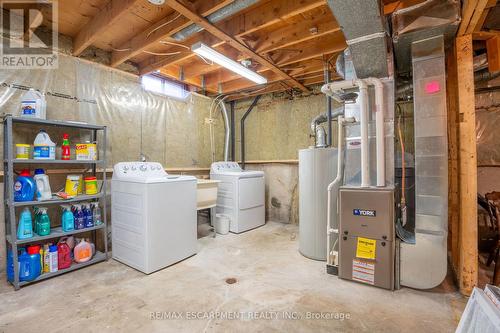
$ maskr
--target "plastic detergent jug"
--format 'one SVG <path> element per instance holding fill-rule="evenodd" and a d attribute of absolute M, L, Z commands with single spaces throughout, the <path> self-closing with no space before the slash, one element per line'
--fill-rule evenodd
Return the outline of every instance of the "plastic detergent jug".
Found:
<path fill-rule="evenodd" d="M 91 259 L 92 255 L 92 248 L 90 244 L 83 239 L 75 246 L 74 251 L 74 258 L 77 263 L 85 262 Z"/>
<path fill-rule="evenodd" d="M 61 220 L 62 230 L 66 232 L 73 230 L 74 230 L 74 216 L 72 212 L 71 211 L 71 206 L 67 205 L 62 205 L 61 207 L 63 211 L 62 215 L 61 216 Z"/>
<path fill-rule="evenodd" d="M 21 213 L 20 215 L 19 222 L 17 230 L 17 238 L 20 239 L 25 239 L 33 237 L 33 225 L 31 213 L 28 207 L 25 207 Z"/>
<path fill-rule="evenodd" d="M 45 236 L 50 234 L 50 219 L 47 213 L 47 208 L 45 207 L 39 207 L 39 215 L 38 226 L 38 230 L 37 234 L 40 236 Z"/>
<path fill-rule="evenodd" d="M 92 202 L 92 211 L 94 223 L 96 226 L 100 225 L 103 223 L 101 217 L 101 211 L 98 202 Z"/>
<path fill-rule="evenodd" d="M 7 273 L 7 277 L 8 281 L 12 282 L 14 279 L 14 267 L 12 251 L 8 249 L 7 254 L 6 269 Z"/>
<path fill-rule="evenodd" d="M 62 239 L 58 242 L 57 246 L 58 260 L 58 268 L 59 270 L 68 268 L 71 266 L 72 260 L 71 254 L 71 250 L 69 246 L 66 242 L 66 241 Z"/>
<path fill-rule="evenodd" d="M 50 272 L 57 272 L 58 270 L 58 246 L 56 245 L 50 245 L 49 248 L 49 266 Z"/>
<path fill-rule="evenodd" d="M 82 204 L 82 210 L 84 215 L 85 221 L 85 228 L 90 228 L 94 226 L 94 224 L 92 212 L 90 208 L 90 204 L 86 203 L 83 203 L 85 204 Z"/>
<path fill-rule="evenodd" d="M 29 89 L 22 97 L 21 106 L 21 116 L 28 117 L 46 119 L 46 102 L 45 98 L 43 94 L 33 89 Z"/>
<path fill-rule="evenodd" d="M 35 173 L 34 178 L 36 185 L 36 199 L 39 201 L 48 200 L 52 199 L 52 194 L 50 186 L 49 179 L 48 175 L 46 175 L 43 169 L 35 169 Z"/>
<path fill-rule="evenodd" d="M 74 219 L 74 228 L 77 230 L 84 229 L 85 227 L 85 217 L 81 207 L 81 205 L 77 204 L 72 207 L 74 207 L 73 211 Z"/>
<path fill-rule="evenodd" d="M 31 176 L 29 170 L 24 169 L 17 178 L 14 184 L 14 200 L 19 202 L 20 201 L 32 201 L 34 198 L 36 186 L 34 179 Z"/>
<path fill-rule="evenodd" d="M 19 266 L 19 281 L 31 281 L 35 279 L 40 275 L 39 264 L 39 257 L 34 256 L 33 258 L 28 254 L 24 248 L 22 248 L 21 253 L 18 258 Z"/>
<path fill-rule="evenodd" d="M 40 130 L 36 137 L 34 141 L 33 156 L 34 160 L 35 159 L 55 160 L 55 156 L 56 144 L 52 142 L 48 134 L 44 130 Z"/>
<path fill-rule="evenodd" d="M 27 247 L 27 252 L 30 258 L 30 269 L 33 271 L 31 272 L 34 276 L 34 278 L 38 277 L 41 274 L 42 270 L 41 262 L 40 249 L 40 245 L 31 245 Z"/>

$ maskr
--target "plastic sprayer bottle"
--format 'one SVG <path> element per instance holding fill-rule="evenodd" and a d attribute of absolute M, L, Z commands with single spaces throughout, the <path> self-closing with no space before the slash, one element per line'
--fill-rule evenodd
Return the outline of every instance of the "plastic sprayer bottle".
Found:
<path fill-rule="evenodd" d="M 47 208 L 45 207 L 39 207 L 39 214 L 38 231 L 38 235 L 41 236 L 45 236 L 50 234 L 50 219 L 47 213 Z"/>
<path fill-rule="evenodd" d="M 85 221 L 85 228 L 90 228 L 94 226 L 93 215 L 90 206 L 91 205 L 87 203 L 83 203 L 85 204 L 82 204 L 82 210 L 84 215 Z"/>
<path fill-rule="evenodd" d="M 80 204 L 77 204 L 73 206 L 74 224 L 74 228 L 77 230 L 84 229 L 85 227 L 85 217 Z"/>
<path fill-rule="evenodd" d="M 99 202 L 92 202 L 92 211 L 94 223 L 96 226 L 100 225 L 103 223 L 101 215 L 101 211 L 99 206 Z"/>
<path fill-rule="evenodd" d="M 17 238 L 20 239 L 25 239 L 33 237 L 33 226 L 31 213 L 28 207 L 25 207 L 21 214 L 20 215 L 18 227 L 17 232 Z"/>
<path fill-rule="evenodd" d="M 63 231 L 67 232 L 70 231 L 74 230 L 74 222 L 75 222 L 73 213 L 71 211 L 71 206 L 67 205 L 61 205 L 61 207 L 63 211 L 61 217 L 61 223 Z"/>

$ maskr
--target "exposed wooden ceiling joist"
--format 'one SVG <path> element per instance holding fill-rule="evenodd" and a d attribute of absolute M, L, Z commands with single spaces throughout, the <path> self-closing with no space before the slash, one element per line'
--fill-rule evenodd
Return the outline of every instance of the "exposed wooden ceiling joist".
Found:
<path fill-rule="evenodd" d="M 215 26 L 236 39 L 241 42 L 241 38 L 247 35 L 286 19 L 321 6 L 325 5 L 325 0 L 276 0 L 266 3 L 253 10 L 246 12 L 241 15 L 237 15 L 227 20 L 215 24 Z M 195 56 L 193 53 L 181 54 L 169 57 L 161 56 L 154 56 L 141 63 L 139 67 L 141 74 L 151 72 L 161 67 L 172 64 L 184 61 Z M 207 45 L 212 47 L 216 47 L 226 42 L 219 40 L 208 41 L 211 38 L 202 32 L 189 39 L 185 44 L 191 45 L 197 42 L 202 42 Z"/>
<path fill-rule="evenodd" d="M 485 17 L 482 19 L 483 12 L 496 4 L 496 0 L 470 0 L 465 2 L 462 8 L 462 20 L 459 27 L 458 31 L 457 36 L 468 34 L 481 30 L 482 25 L 484 22 Z"/>
<path fill-rule="evenodd" d="M 96 40 L 98 36 L 114 23 L 118 21 L 122 15 L 126 13 L 133 6 L 140 0 L 110 0 L 102 10 L 78 33 L 74 39 L 73 53 L 74 57 L 79 55 Z"/>
<path fill-rule="evenodd" d="M 206 30 L 218 38 L 241 52 L 254 59 L 261 64 L 269 68 L 274 72 L 279 74 L 284 79 L 290 80 L 290 84 L 304 91 L 309 91 L 309 89 L 283 71 L 272 62 L 251 50 L 233 37 L 229 35 L 209 22 L 207 19 L 191 10 L 183 4 L 176 0 L 169 0 L 168 2 L 169 6 Z"/>

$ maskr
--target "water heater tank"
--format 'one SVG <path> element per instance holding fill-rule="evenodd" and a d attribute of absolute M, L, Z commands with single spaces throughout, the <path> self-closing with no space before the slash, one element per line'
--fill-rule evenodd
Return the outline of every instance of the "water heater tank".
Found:
<path fill-rule="evenodd" d="M 327 186 L 333 181 L 336 176 L 338 154 L 336 148 L 311 148 L 299 150 L 299 252 L 306 257 L 317 260 L 326 260 L 327 254 Z M 332 215 L 335 211 L 336 205 L 332 205 Z"/>

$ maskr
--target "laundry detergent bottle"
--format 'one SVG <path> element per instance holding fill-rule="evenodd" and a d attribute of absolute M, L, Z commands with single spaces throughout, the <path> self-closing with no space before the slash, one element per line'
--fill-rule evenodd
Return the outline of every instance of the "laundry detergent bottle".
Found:
<path fill-rule="evenodd" d="M 45 174 L 44 169 L 35 169 L 35 173 L 34 178 L 36 185 L 36 200 L 41 201 L 48 200 L 52 199 L 52 194 L 50 186 L 49 179 L 48 175 Z"/>
<path fill-rule="evenodd" d="M 47 208 L 45 207 L 39 207 L 39 214 L 38 235 L 41 236 L 46 236 L 50 234 L 50 219 L 47 213 Z"/>
<path fill-rule="evenodd" d="M 70 231 L 74 230 L 74 222 L 75 222 L 73 213 L 71 211 L 71 206 L 67 205 L 62 205 L 61 207 L 63 211 L 61 217 L 61 223 L 63 231 L 67 232 Z"/>
<path fill-rule="evenodd" d="M 25 201 L 30 201 L 34 200 L 36 186 L 35 182 L 28 169 L 23 169 L 17 178 L 14 184 L 14 201 L 20 202 Z"/>
<path fill-rule="evenodd" d="M 17 230 L 17 238 L 21 240 L 21 239 L 25 239 L 33 237 L 33 223 L 31 213 L 28 207 L 25 207 L 21 213 L 20 215 L 19 222 Z"/>

